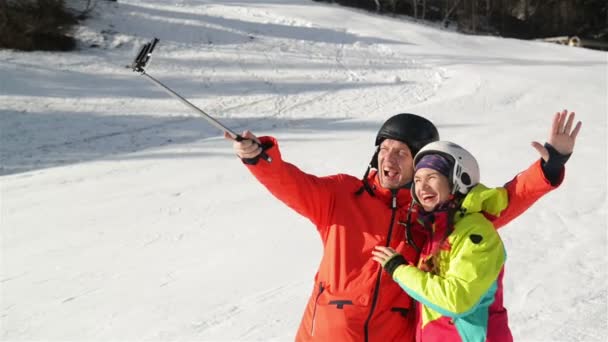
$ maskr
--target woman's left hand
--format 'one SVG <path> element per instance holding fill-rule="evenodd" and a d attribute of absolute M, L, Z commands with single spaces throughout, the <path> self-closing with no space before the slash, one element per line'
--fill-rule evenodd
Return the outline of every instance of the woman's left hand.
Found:
<path fill-rule="evenodd" d="M 396 255 L 398 254 L 395 250 L 389 247 L 381 246 L 376 246 L 374 251 L 373 249 L 372 253 L 373 257 L 371 258 L 375 261 L 379 263 L 384 267 L 387 262 Z"/>

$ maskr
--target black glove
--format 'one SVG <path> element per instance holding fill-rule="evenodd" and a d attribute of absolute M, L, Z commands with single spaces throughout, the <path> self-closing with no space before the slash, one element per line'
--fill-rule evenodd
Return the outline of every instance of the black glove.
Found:
<path fill-rule="evenodd" d="M 564 166 L 570 157 L 572 155 L 570 154 L 565 155 L 560 153 L 549 143 L 545 143 L 544 146 L 549 153 L 549 159 L 545 162 L 543 158 L 541 161 L 541 165 L 545 178 L 549 181 L 552 186 L 556 186 L 559 182 L 561 173 Z"/>
<path fill-rule="evenodd" d="M 271 141 L 265 141 L 267 142 L 263 142 L 260 146 L 262 148 L 262 152 L 256 156 L 252 158 L 241 158 L 242 162 L 249 165 L 256 165 L 266 150 L 274 146 L 274 143 Z"/>
<path fill-rule="evenodd" d="M 392 277 L 394 272 L 399 266 L 403 265 L 407 265 L 409 264 L 405 258 L 400 254 L 396 254 L 388 260 L 383 266 L 384 270 Z"/>

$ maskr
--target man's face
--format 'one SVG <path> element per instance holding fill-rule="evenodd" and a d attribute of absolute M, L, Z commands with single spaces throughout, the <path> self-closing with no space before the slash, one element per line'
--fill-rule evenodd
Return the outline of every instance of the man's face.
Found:
<path fill-rule="evenodd" d="M 408 183 L 412 180 L 413 172 L 413 157 L 409 148 L 406 144 L 400 141 L 391 139 L 386 139 L 381 143 L 378 158 L 378 175 L 381 187 L 390 189 L 396 189 L 401 187 Z"/>

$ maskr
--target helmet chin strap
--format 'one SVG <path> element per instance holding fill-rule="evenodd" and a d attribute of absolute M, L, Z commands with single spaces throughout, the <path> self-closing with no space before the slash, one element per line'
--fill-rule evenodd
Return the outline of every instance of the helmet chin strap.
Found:
<path fill-rule="evenodd" d="M 369 167 L 374 168 L 379 168 L 377 160 L 380 148 L 380 145 L 377 145 L 373 155 L 368 165 Z"/>
<path fill-rule="evenodd" d="M 358 189 L 355 193 L 357 196 L 362 194 L 364 190 L 365 191 L 372 196 L 375 197 L 375 195 L 370 185 L 367 180 L 369 174 L 373 166 L 373 165 L 377 165 L 377 161 L 379 150 L 379 146 L 377 146 L 376 150 L 373 155 L 362 178 L 362 183 L 363 183 L 362 187 Z"/>

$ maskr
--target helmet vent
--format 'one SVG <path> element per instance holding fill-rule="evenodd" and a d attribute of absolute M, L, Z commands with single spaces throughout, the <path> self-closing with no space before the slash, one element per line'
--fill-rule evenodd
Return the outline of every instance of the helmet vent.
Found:
<path fill-rule="evenodd" d="M 460 177 L 463 184 L 468 186 L 471 185 L 471 179 L 468 173 L 464 172 Z"/>

